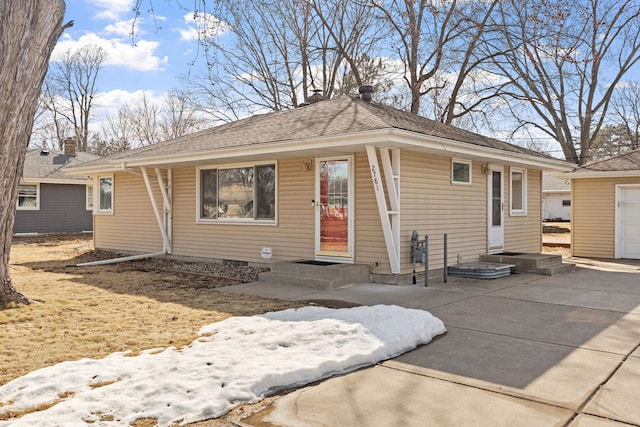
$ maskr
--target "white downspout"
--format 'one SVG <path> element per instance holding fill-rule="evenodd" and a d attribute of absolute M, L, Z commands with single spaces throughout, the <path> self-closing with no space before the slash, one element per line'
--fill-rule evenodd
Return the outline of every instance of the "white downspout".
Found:
<path fill-rule="evenodd" d="M 163 249 L 163 251 L 159 252 L 145 254 L 135 255 L 104 260 L 82 263 L 73 265 L 76 267 L 94 266 L 101 265 L 110 264 L 141 259 L 154 257 L 159 256 L 166 255 L 166 253 Z"/>

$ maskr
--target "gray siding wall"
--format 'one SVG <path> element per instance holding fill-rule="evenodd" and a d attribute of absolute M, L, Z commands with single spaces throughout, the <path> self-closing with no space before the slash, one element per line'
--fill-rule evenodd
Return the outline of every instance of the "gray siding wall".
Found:
<path fill-rule="evenodd" d="M 17 210 L 14 226 L 13 233 L 48 233 L 93 231 L 92 211 L 86 209 L 86 186 L 70 184 L 42 184 L 40 186 L 40 210 Z"/>

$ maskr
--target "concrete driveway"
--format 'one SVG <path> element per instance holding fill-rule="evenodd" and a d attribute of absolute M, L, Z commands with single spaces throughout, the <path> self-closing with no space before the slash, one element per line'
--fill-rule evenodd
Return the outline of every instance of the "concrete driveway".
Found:
<path fill-rule="evenodd" d="M 523 274 L 492 280 L 452 278 L 445 284 L 433 280 L 428 289 L 420 286 L 359 285 L 332 291 L 321 291 L 304 287 L 254 283 L 235 286 L 223 290 L 291 300 L 333 300 L 365 305 L 391 304 L 427 310 L 444 321 L 448 332 L 431 343 L 372 367 L 330 379 L 292 392 L 277 399 L 273 406 L 242 423 L 248 425 L 307 426 L 567 426 L 576 427 L 640 425 L 640 262 L 624 263 L 574 259 L 579 267 L 576 272 L 552 277 Z"/>

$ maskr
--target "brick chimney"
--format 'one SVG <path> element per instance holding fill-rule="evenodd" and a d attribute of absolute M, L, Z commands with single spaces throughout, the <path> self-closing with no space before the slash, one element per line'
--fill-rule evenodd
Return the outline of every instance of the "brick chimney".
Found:
<path fill-rule="evenodd" d="M 359 92 L 361 96 L 361 99 L 366 102 L 371 102 L 372 100 L 372 95 L 374 91 L 374 87 L 371 85 L 364 85 L 359 87 Z"/>
<path fill-rule="evenodd" d="M 64 141 L 64 154 L 68 156 L 75 157 L 77 156 L 77 143 L 75 139 L 73 138 L 66 138 Z"/>

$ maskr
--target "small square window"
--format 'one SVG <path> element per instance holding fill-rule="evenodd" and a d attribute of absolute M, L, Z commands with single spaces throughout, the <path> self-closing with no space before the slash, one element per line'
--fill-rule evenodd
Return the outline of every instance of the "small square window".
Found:
<path fill-rule="evenodd" d="M 18 195 L 17 210 L 39 210 L 39 184 L 20 184 L 18 190 Z"/>
<path fill-rule="evenodd" d="M 571 206 L 571 201 L 569 200 L 562 200 L 562 206 L 566 206 L 567 207 Z"/>
<path fill-rule="evenodd" d="M 471 161 L 459 160 L 452 160 L 451 167 L 451 179 L 452 183 L 457 184 L 471 184 Z"/>

